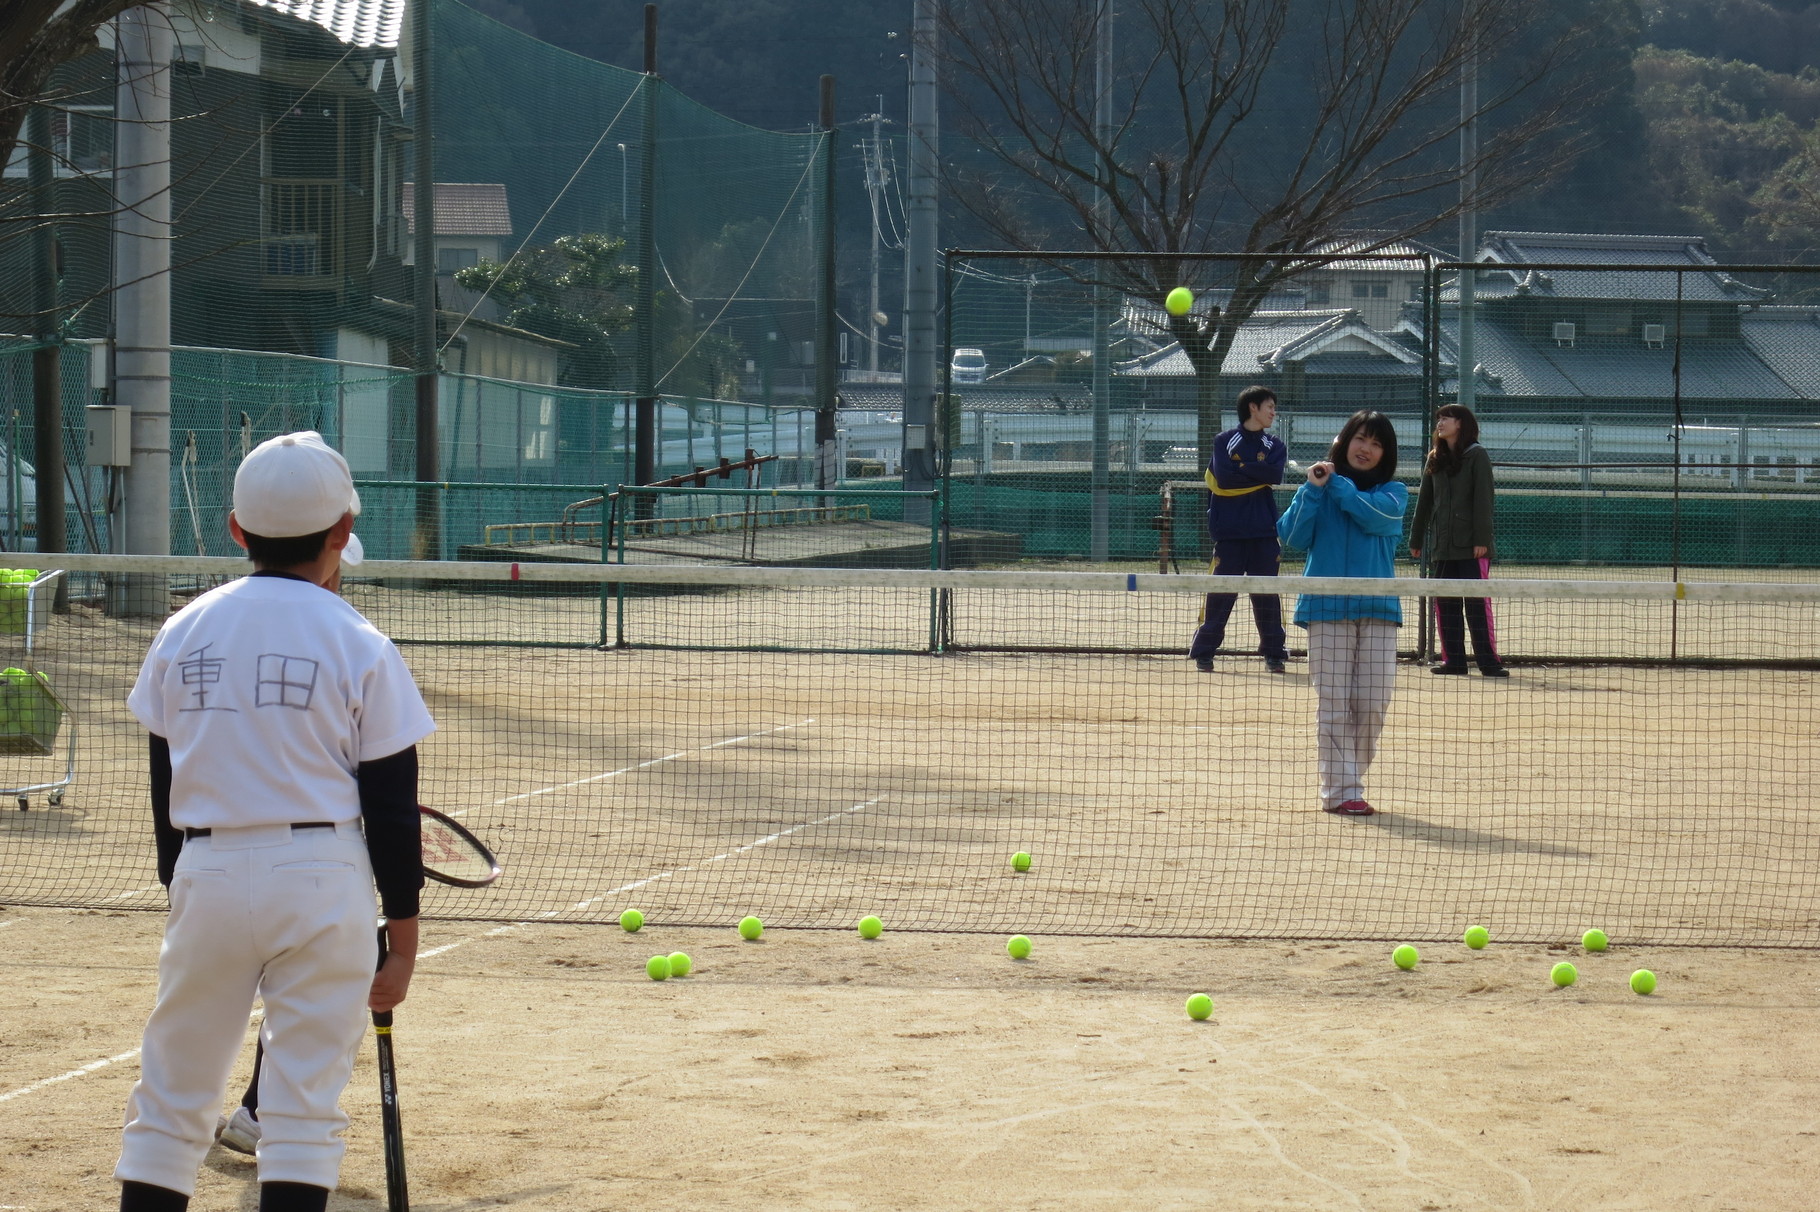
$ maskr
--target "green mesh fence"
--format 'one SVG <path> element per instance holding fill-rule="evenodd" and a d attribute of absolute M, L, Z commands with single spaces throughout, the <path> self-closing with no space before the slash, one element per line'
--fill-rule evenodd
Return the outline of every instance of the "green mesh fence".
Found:
<path fill-rule="evenodd" d="M 1239 258 L 1079 257 L 960 253 L 949 257 L 946 413 L 949 520 L 956 526 L 990 526 L 1015 536 L 1027 557 L 1087 559 L 1100 538 L 1110 558 L 1191 570 L 1208 557 L 1201 478 L 1211 434 L 1236 424 L 1235 396 L 1252 383 L 1271 387 L 1281 404 L 1274 431 L 1302 467 L 1322 457 L 1349 413 L 1368 406 L 1388 414 L 1400 436 L 1400 476 L 1416 491 L 1434 408 L 1460 399 L 1458 265 L 1411 255 L 1333 255 L 1272 264 Z M 1810 520 L 1820 479 L 1820 328 L 1813 309 L 1820 273 L 1787 267 L 1720 267 L 1686 241 L 1641 237 L 1576 237 L 1572 263 L 1547 238 L 1492 235 L 1493 246 L 1532 261 L 1478 271 L 1486 286 L 1474 294 L 1474 406 L 1497 479 L 1495 560 L 1512 566 L 1678 570 L 1817 566 L 1820 547 Z M 1178 284 L 1194 296 L 1186 317 L 1171 317 L 1163 299 Z M 1252 314 L 1228 332 L 1221 319 L 1235 306 Z M 1301 478 L 1293 468 L 1277 494 L 1280 506 Z"/>

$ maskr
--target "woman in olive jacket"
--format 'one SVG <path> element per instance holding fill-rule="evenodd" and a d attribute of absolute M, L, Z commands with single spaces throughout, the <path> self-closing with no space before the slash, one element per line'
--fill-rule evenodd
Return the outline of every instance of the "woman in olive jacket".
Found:
<path fill-rule="evenodd" d="M 1449 579 L 1488 579 L 1493 540 L 1493 477 L 1490 456 L 1478 442 L 1479 426 L 1470 408 L 1452 403 L 1438 410 L 1434 444 L 1426 459 L 1411 534 L 1411 556 L 1419 560 L 1426 549 L 1433 577 Z M 1483 677 L 1509 677 L 1496 651 L 1492 611 L 1488 598 L 1438 598 L 1434 600 L 1442 663 L 1431 670 L 1439 675 L 1462 675 L 1468 672 L 1464 632 L 1470 629 L 1474 658 Z"/>

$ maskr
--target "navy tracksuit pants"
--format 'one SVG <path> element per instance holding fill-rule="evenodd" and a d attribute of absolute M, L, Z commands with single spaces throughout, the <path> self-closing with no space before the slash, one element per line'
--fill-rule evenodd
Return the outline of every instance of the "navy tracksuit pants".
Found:
<path fill-rule="evenodd" d="M 1214 574 L 1230 575 L 1275 576 L 1279 572 L 1280 544 L 1275 537 L 1215 540 Z M 1211 659 L 1224 642 L 1226 628 L 1237 594 L 1206 594 L 1203 620 L 1191 641 L 1190 656 L 1198 661 Z M 1253 594 L 1249 597 L 1260 640 L 1258 652 L 1266 658 L 1287 660 L 1286 639 L 1279 596 L 1275 594 Z"/>

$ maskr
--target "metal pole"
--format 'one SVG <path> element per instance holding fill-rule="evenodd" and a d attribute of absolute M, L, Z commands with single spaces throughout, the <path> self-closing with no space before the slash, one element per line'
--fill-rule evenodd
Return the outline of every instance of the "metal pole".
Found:
<path fill-rule="evenodd" d="M 58 282 L 56 260 L 56 206 L 51 149 L 51 114 L 45 106 L 35 106 L 28 116 L 29 143 L 28 170 L 33 212 L 39 225 L 35 240 L 34 293 L 35 329 L 38 346 L 33 352 L 37 551 L 41 553 L 66 551 L 65 482 L 61 362 L 64 347 L 57 309 Z M 66 577 L 57 581 L 53 609 L 59 613 L 68 612 Z"/>
<path fill-rule="evenodd" d="M 439 449 L 439 357 L 436 305 L 435 224 L 435 180 L 432 48 L 432 4 L 412 4 L 413 19 L 414 254 L 415 438 L 415 477 L 421 486 L 417 492 L 413 555 L 419 559 L 441 559 L 440 499 L 433 484 L 442 479 Z"/>
<path fill-rule="evenodd" d="M 903 488 L 907 493 L 931 492 L 935 481 L 936 309 L 937 285 L 939 114 L 935 64 L 938 34 L 936 17 L 939 0 L 914 0 L 909 93 L 909 144 L 907 174 L 904 333 Z M 905 498 L 905 521 L 920 525 L 930 524 L 932 512 L 927 499 Z"/>
<path fill-rule="evenodd" d="M 1110 352 L 1109 331 L 1113 302 L 1112 293 L 1102 284 L 1094 292 L 1093 396 L 1091 470 L 1090 559 L 1099 563 L 1109 559 L 1109 532 Z M 1096 21 L 1095 127 L 1102 149 L 1107 148 L 1111 140 L 1112 62 L 1113 13 L 1110 0 L 1100 0 Z M 1109 191 L 1112 187 L 1110 154 L 1103 150 L 1101 164 L 1101 193 L 1095 204 L 1101 240 L 1107 242 L 1106 232 L 1111 219 Z"/>
<path fill-rule="evenodd" d="M 654 233 L 654 185 L 658 118 L 657 31 L 657 5 L 647 4 L 644 11 L 644 75 L 640 82 L 642 119 L 640 199 L 641 209 L 637 240 L 637 288 L 635 306 L 635 450 L 634 482 L 646 485 L 656 479 L 657 394 L 655 384 L 655 284 L 657 273 Z M 655 502 L 653 497 L 639 495 L 634 499 L 634 517 L 650 516 Z"/>
<path fill-rule="evenodd" d="M 879 332 L 880 226 L 879 208 L 885 177 L 881 132 L 883 96 L 878 97 L 878 110 L 872 115 L 873 135 L 870 153 L 866 158 L 866 178 L 872 213 L 870 264 L 870 291 L 868 321 L 869 344 L 868 368 L 873 374 L 871 381 L 875 382 L 878 369 Z"/>
<path fill-rule="evenodd" d="M 1466 36 L 1472 43 L 1462 71 L 1461 87 L 1459 261 L 1469 263 L 1475 261 L 1477 244 L 1476 209 L 1478 143 L 1478 37 L 1476 29 L 1476 0 L 1463 0 L 1462 21 Z M 1475 304 L 1476 273 L 1471 270 L 1461 270 L 1458 276 L 1459 316 L 1458 403 L 1472 408 L 1476 397 Z"/>
<path fill-rule="evenodd" d="M 837 403 L 836 326 L 835 149 L 838 135 L 834 125 L 834 76 L 820 76 L 820 126 L 823 133 L 818 242 L 819 275 L 817 298 L 817 339 L 815 381 L 816 414 L 815 435 L 815 486 L 826 488 L 838 484 L 841 469 L 836 464 Z M 800 468 L 802 450 L 799 442 L 798 463 Z"/>
<path fill-rule="evenodd" d="M 117 19 L 118 62 L 115 190 L 119 201 L 115 219 L 115 401 L 132 409 L 132 448 L 121 509 L 126 553 L 166 555 L 170 553 L 170 124 L 171 17 L 163 4 L 130 8 Z M 117 579 L 109 588 L 109 609 L 116 614 L 162 616 L 169 612 L 168 581 L 161 576 L 137 575 Z"/>

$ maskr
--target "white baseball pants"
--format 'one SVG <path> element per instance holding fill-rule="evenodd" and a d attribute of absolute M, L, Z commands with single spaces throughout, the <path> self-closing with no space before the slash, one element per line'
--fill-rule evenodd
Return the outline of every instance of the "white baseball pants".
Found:
<path fill-rule="evenodd" d="M 1318 696 L 1317 716 L 1318 762 L 1321 806 L 1330 810 L 1347 801 L 1364 799 L 1364 777 L 1372 762 L 1394 688 L 1397 626 L 1384 619 L 1352 619 L 1333 621 L 1313 621 L 1308 624 L 1310 673 Z"/>
<path fill-rule="evenodd" d="M 357 822 L 297 831 L 286 825 L 225 829 L 185 842 L 170 889 L 171 908 L 160 956 L 158 997 L 144 1033 L 141 1076 L 131 1093 L 117 1177 L 193 1194 L 196 1172 L 210 1146 L 232 1065 L 242 1046 L 255 995 L 264 1001 L 263 1038 L 266 1048 L 259 1089 L 259 1179 L 336 1187 L 347 1119 L 338 1106 L 364 1032 L 366 1000 L 377 962 L 375 894 L 366 844 Z"/>

